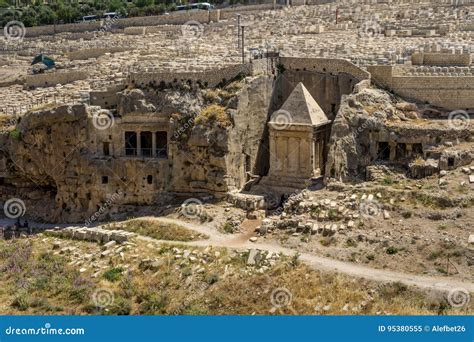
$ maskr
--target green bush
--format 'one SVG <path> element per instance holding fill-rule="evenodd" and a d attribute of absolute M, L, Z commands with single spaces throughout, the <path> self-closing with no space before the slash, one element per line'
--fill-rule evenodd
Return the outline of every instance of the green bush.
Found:
<path fill-rule="evenodd" d="M 103 277 L 109 281 L 112 282 L 118 281 L 121 278 L 123 270 L 121 267 L 116 267 L 108 270 L 104 273 Z"/>
<path fill-rule="evenodd" d="M 114 315 L 128 315 L 132 312 L 132 307 L 130 301 L 121 297 L 120 297 L 116 299 L 115 300 L 113 304 L 109 309 L 109 314 Z"/>
<path fill-rule="evenodd" d="M 20 310 L 20 311 L 24 311 L 28 309 L 30 306 L 30 305 L 27 292 L 22 290 L 18 292 L 17 293 L 13 301 L 11 304 L 11 306 Z"/>
<path fill-rule="evenodd" d="M 166 313 L 166 309 L 170 302 L 169 296 L 165 293 L 161 293 L 150 292 L 142 294 L 136 299 L 140 303 L 139 308 L 139 313 L 142 314 L 151 315 L 164 314 Z"/>
<path fill-rule="evenodd" d="M 395 247 L 391 246 L 387 248 L 386 251 L 387 254 L 392 255 L 397 254 L 399 251 L 399 249 Z"/>
<path fill-rule="evenodd" d="M 9 135 L 12 139 L 19 140 L 21 137 L 21 132 L 16 129 L 12 131 L 9 134 Z"/>

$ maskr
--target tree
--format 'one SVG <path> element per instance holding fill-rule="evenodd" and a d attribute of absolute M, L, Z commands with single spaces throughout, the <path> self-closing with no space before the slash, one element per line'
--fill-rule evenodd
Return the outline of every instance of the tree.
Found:
<path fill-rule="evenodd" d="M 136 6 L 140 8 L 147 7 L 151 5 L 153 5 L 153 0 L 134 0 L 134 4 L 136 4 Z"/>
<path fill-rule="evenodd" d="M 24 25 L 28 27 L 34 26 L 38 25 L 38 13 L 37 8 L 30 7 L 23 9 L 21 16 L 21 20 Z"/>
<path fill-rule="evenodd" d="M 38 24 L 43 25 L 54 24 L 57 17 L 54 11 L 52 11 L 50 7 L 46 6 L 40 6 L 38 12 L 37 18 Z"/>
<path fill-rule="evenodd" d="M 122 0 L 110 0 L 108 10 L 112 12 L 116 12 L 125 13 L 126 11 L 126 3 Z"/>
<path fill-rule="evenodd" d="M 56 11 L 58 19 L 65 22 L 66 23 L 71 23 L 75 21 L 78 18 L 79 14 L 77 10 L 71 6 L 69 5 L 64 5 L 59 7 L 59 8 L 57 12 Z"/>

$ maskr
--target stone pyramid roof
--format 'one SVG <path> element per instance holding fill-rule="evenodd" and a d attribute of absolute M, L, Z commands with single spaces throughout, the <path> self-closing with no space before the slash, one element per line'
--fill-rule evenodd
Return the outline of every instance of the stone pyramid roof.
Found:
<path fill-rule="evenodd" d="M 321 125 L 329 122 L 330 121 L 327 117 L 324 112 L 316 101 L 311 95 L 304 85 L 300 81 L 296 86 L 291 93 L 281 108 L 277 112 L 283 111 L 289 113 L 291 117 L 291 124 Z"/>

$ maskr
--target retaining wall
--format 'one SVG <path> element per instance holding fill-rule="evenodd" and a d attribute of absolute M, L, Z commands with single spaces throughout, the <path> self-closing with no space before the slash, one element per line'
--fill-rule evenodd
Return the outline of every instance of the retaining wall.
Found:
<path fill-rule="evenodd" d="M 467 53 L 461 54 L 437 53 L 414 53 L 412 56 L 412 64 L 415 65 L 443 66 L 470 66 L 472 63 L 472 59 L 471 55 Z"/>
<path fill-rule="evenodd" d="M 470 109 L 474 108 L 474 76 L 451 76 L 447 75 L 439 76 L 399 76 L 395 74 L 392 66 L 371 66 L 367 68 L 371 74 L 373 79 L 381 86 L 385 87 L 399 95 L 404 97 L 422 102 L 427 102 L 431 104 L 452 110 L 463 109 Z"/>
<path fill-rule="evenodd" d="M 77 71 L 70 71 L 68 72 L 58 72 L 48 73 L 33 75 L 27 75 L 26 78 L 25 83 L 27 87 L 43 87 L 54 86 L 58 84 L 65 84 L 73 82 L 78 80 L 82 80 L 87 78 L 87 74 L 85 72 Z"/>
<path fill-rule="evenodd" d="M 358 67 L 349 61 L 342 59 L 314 58 L 285 57 L 284 57 L 280 57 L 280 63 L 286 70 L 305 71 L 315 71 L 323 73 L 332 73 L 336 74 L 341 73 L 346 73 L 356 77 L 360 81 L 366 79 L 370 79 L 370 73 Z"/>
<path fill-rule="evenodd" d="M 109 48 L 93 48 L 74 51 L 67 54 L 68 58 L 71 60 L 86 60 L 90 58 L 97 58 L 105 54 L 105 53 L 109 53 L 122 52 L 127 50 L 126 48 L 120 47 L 113 47 Z"/>
<path fill-rule="evenodd" d="M 131 73 L 128 78 L 128 83 L 137 86 L 153 85 L 156 86 L 163 85 L 167 86 L 179 83 L 187 83 L 191 85 L 201 84 L 203 86 L 211 88 L 215 87 L 221 83 L 225 83 L 240 74 L 248 75 L 252 74 L 252 64 L 249 63 L 245 64 L 239 64 L 215 70 L 211 70 L 203 72 L 189 72 L 185 73 L 167 72 L 139 72 Z"/>

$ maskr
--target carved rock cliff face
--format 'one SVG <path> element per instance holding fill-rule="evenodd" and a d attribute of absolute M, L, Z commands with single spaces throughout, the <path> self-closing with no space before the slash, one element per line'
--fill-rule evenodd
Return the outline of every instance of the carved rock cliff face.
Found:
<path fill-rule="evenodd" d="M 172 120 L 172 129 L 175 133 L 175 141 L 173 145 L 173 159 L 174 169 L 173 186 L 177 192 L 209 192 L 219 195 L 224 195 L 227 191 L 241 188 L 247 180 L 246 171 L 251 171 L 254 167 L 266 123 L 268 110 L 272 87 L 272 79 L 267 77 L 246 78 L 239 89 L 233 92 L 234 96 L 226 100 L 216 100 L 218 105 L 224 107 L 229 122 L 228 126 L 224 127 L 216 122 L 203 122 L 199 120 L 191 120 L 189 115 L 179 120 Z M 190 122 L 189 128 L 183 132 L 184 125 Z M 210 104 L 206 103 L 203 107 Z"/>
<path fill-rule="evenodd" d="M 83 106 L 72 106 L 31 113 L 23 117 L 17 127 L 19 138 L 14 138 L 10 135 L 4 142 L 3 147 L 8 157 L 7 162 L 8 178 L 13 186 L 3 190 L 2 198 L 13 190 L 16 194 L 10 194 L 20 198 L 26 203 L 27 215 L 34 218 L 41 217 L 49 221 L 58 221 L 68 211 L 80 211 L 88 207 L 88 201 L 80 201 L 87 195 L 80 192 L 87 191 L 84 186 L 87 182 L 87 177 L 92 171 L 82 153 L 87 143 L 87 109 Z"/>
<path fill-rule="evenodd" d="M 398 119 L 396 110 L 388 93 L 381 90 L 362 87 L 364 89 L 356 89 L 356 93 L 342 97 L 340 108 L 335 119 L 332 127 L 326 169 L 326 178 L 333 178 L 343 181 L 357 179 L 361 179 L 365 177 L 365 167 L 371 164 L 371 159 L 369 151 L 370 147 L 370 131 L 375 131 L 385 126 L 384 122 L 388 119 Z"/>
<path fill-rule="evenodd" d="M 382 90 L 370 88 L 363 81 L 356 86 L 354 93 L 343 97 L 340 108 L 334 121 L 332 127 L 325 173 L 327 182 L 330 178 L 342 181 L 364 180 L 371 177 L 367 173 L 367 166 L 385 164 L 402 172 L 406 171 L 406 176 L 418 178 L 431 174 L 439 169 L 449 169 L 469 164 L 472 159 L 467 147 L 472 139 L 472 130 L 468 125 L 458 128 L 449 123 L 447 112 L 444 120 L 419 120 L 430 107 L 423 104 L 409 103 Z M 454 146 L 452 151 L 447 150 L 444 144 L 449 142 L 449 146 Z M 468 142 L 466 146 L 460 142 Z"/>
<path fill-rule="evenodd" d="M 219 103 L 231 124 L 227 126 L 217 125 L 213 121 L 196 123 L 195 119 L 204 108 L 213 103 L 203 100 L 202 90 L 184 90 L 144 91 L 136 89 L 124 91 L 112 126 L 105 130 L 99 130 L 93 125 L 94 115 L 100 108 L 82 105 L 66 106 L 29 113 L 24 116 L 16 128 L 17 135 L 0 135 L 0 175 L 3 183 L 0 187 L 0 204 L 12 198 L 19 198 L 25 202 L 27 218 L 51 222 L 84 222 L 104 206 L 108 209 L 101 219 L 133 212 L 139 206 L 159 207 L 176 201 L 174 196 L 197 197 L 204 193 L 221 196 L 231 189 L 240 188 L 246 180 L 245 169 L 254 165 L 261 135 L 266 122 L 268 103 L 271 92 L 271 78 L 261 77 L 244 79 L 240 88 L 227 93 L 228 98 Z M 146 131 L 150 128 L 168 130 L 168 158 L 134 158 L 123 155 L 123 131 Z M 103 155 L 103 141 L 110 141 L 110 155 Z M 175 115 L 179 113 L 180 121 Z"/>

